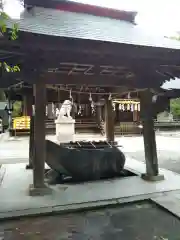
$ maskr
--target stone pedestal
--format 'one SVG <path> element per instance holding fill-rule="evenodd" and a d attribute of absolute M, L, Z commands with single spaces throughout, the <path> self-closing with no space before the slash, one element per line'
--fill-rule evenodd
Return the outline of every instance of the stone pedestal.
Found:
<path fill-rule="evenodd" d="M 56 126 L 56 137 L 58 142 L 60 143 L 64 143 L 72 141 L 74 141 L 75 129 L 75 120 L 71 118 L 63 117 L 59 119 L 58 118 L 55 122 Z"/>

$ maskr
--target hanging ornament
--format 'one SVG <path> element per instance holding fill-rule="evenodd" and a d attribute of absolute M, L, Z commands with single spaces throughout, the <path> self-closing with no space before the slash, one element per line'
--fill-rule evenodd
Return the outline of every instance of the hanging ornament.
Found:
<path fill-rule="evenodd" d="M 138 104 L 135 104 L 134 106 L 134 110 L 137 111 L 138 109 Z"/>
<path fill-rule="evenodd" d="M 90 92 L 89 99 L 89 100 L 91 103 L 92 114 L 95 114 L 95 107 L 92 97 L 91 93 Z"/>
<path fill-rule="evenodd" d="M 92 97 L 91 92 L 89 96 L 89 101 L 92 102 Z"/>
<path fill-rule="evenodd" d="M 46 110 L 45 113 L 47 117 L 48 115 L 48 106 L 46 104 Z"/>
<path fill-rule="evenodd" d="M 127 104 L 127 111 L 131 110 L 130 109 L 130 104 Z"/>
<path fill-rule="evenodd" d="M 73 105 L 73 103 L 72 90 L 70 90 L 69 93 L 69 98 L 71 101 Z"/>
<path fill-rule="evenodd" d="M 35 114 L 35 105 L 32 105 L 32 111 L 34 117 Z"/>
<path fill-rule="evenodd" d="M 122 111 L 126 110 L 125 109 L 125 105 L 123 103 L 122 105 Z"/>
<path fill-rule="evenodd" d="M 132 98 L 131 97 L 131 93 L 129 92 L 127 96 L 128 99 Z"/>
<path fill-rule="evenodd" d="M 112 103 L 113 111 L 115 111 L 115 103 Z"/>
<path fill-rule="evenodd" d="M 152 102 L 155 103 L 157 100 L 158 96 L 156 95 L 155 94 L 152 98 Z"/>
<path fill-rule="evenodd" d="M 93 100 L 91 103 L 92 113 L 93 114 L 95 114 L 95 108 Z"/>
<path fill-rule="evenodd" d="M 77 114 L 80 116 L 82 116 L 82 107 L 80 101 L 80 95 L 79 93 L 78 100 L 78 110 Z M 82 88 L 82 87 L 81 86 L 81 88 Z"/>
<path fill-rule="evenodd" d="M 140 104 L 138 104 L 138 111 L 140 111 Z"/>
<path fill-rule="evenodd" d="M 134 110 L 134 106 L 136 105 L 132 104 L 131 105 L 131 112 L 135 111 Z"/>
<path fill-rule="evenodd" d="M 108 99 L 109 101 L 112 100 L 112 96 L 110 92 Z"/>
<path fill-rule="evenodd" d="M 123 105 L 119 104 L 119 110 L 122 110 L 122 106 Z"/>
<path fill-rule="evenodd" d="M 82 108 L 80 104 L 78 110 L 78 115 L 82 115 Z"/>
<path fill-rule="evenodd" d="M 54 103 L 52 103 L 52 115 L 55 115 L 55 112 Z"/>
<path fill-rule="evenodd" d="M 59 114 L 60 111 L 57 107 L 56 109 L 56 114 L 55 112 L 56 118 L 57 118 Z"/>

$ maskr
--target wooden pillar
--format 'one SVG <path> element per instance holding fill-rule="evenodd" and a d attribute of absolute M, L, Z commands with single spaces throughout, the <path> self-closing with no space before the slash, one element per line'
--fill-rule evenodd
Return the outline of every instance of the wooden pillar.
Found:
<path fill-rule="evenodd" d="M 109 100 L 107 97 L 105 100 L 105 123 L 106 137 L 107 141 L 114 141 L 114 116 L 112 104 L 112 100 Z"/>
<path fill-rule="evenodd" d="M 133 122 L 138 122 L 138 112 L 139 111 L 135 110 L 133 112 Z"/>
<path fill-rule="evenodd" d="M 33 169 L 33 165 L 34 153 L 34 118 L 33 114 L 30 118 L 30 129 L 29 144 L 29 162 L 27 166 L 26 164 L 26 169 Z"/>
<path fill-rule="evenodd" d="M 27 101 L 27 114 L 30 118 L 30 128 L 29 145 L 29 162 L 27 166 L 26 164 L 26 169 L 33 169 L 33 165 L 34 151 L 34 116 L 32 107 L 33 103 L 34 93 L 33 96 L 28 96 Z"/>
<path fill-rule="evenodd" d="M 27 96 L 23 96 L 22 107 L 22 114 L 23 116 L 27 116 Z"/>
<path fill-rule="evenodd" d="M 103 127 L 104 129 L 102 121 L 102 107 L 101 106 L 97 106 L 96 109 L 96 121 L 100 130 L 101 130 L 102 135 L 104 131 Z"/>
<path fill-rule="evenodd" d="M 98 104 L 96 108 L 96 120 L 99 125 L 101 124 L 102 118 L 102 105 L 101 107 L 100 102 L 101 98 L 99 97 L 97 97 L 97 100 Z"/>
<path fill-rule="evenodd" d="M 32 106 L 33 102 L 32 95 L 24 95 L 23 98 L 22 108 L 22 112 L 23 116 L 31 116 L 32 114 Z"/>
<path fill-rule="evenodd" d="M 153 109 L 152 96 L 151 92 L 147 90 L 148 91 L 141 92 L 140 99 L 141 113 L 141 117 L 143 128 L 144 148 L 145 152 L 146 168 L 146 173 L 141 176 L 145 180 L 154 181 L 163 180 L 164 178 L 163 176 L 159 175 L 158 162 L 155 133 L 154 128 Z"/>
<path fill-rule="evenodd" d="M 33 96 L 31 95 L 32 96 L 27 96 L 27 116 L 32 116 L 33 115 L 32 110 L 33 100 Z"/>
<path fill-rule="evenodd" d="M 119 125 L 119 105 L 117 102 L 115 105 L 115 124 L 118 123 Z"/>
<path fill-rule="evenodd" d="M 50 119 L 54 119 L 53 112 L 53 104 L 52 103 L 48 103 L 47 106 L 47 118 Z"/>
<path fill-rule="evenodd" d="M 46 186 L 45 188 L 44 179 L 44 170 L 46 154 L 45 130 L 46 107 L 46 85 L 42 82 L 40 80 L 36 83 L 35 88 L 35 107 L 34 128 L 34 148 L 33 169 L 33 184 L 30 188 L 30 195 L 43 195 L 48 193 Z"/>
<path fill-rule="evenodd" d="M 74 104 L 72 105 L 71 116 L 74 120 L 75 118 L 75 114 L 76 116 L 75 109 L 75 105 Z"/>

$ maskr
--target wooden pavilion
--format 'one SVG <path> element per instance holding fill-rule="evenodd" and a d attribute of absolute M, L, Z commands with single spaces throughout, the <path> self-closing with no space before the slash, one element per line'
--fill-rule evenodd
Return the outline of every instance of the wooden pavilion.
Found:
<path fill-rule="evenodd" d="M 45 194 L 48 192 L 44 182 L 44 169 L 46 153 L 45 138 L 45 124 L 46 86 L 51 87 L 55 86 L 62 87 L 76 91 L 82 86 L 87 87 L 87 96 L 90 90 L 95 93 L 99 93 L 105 100 L 106 135 L 108 141 L 114 141 L 114 129 L 112 109 L 112 99 L 108 97 L 112 93 L 117 97 L 129 92 L 139 92 L 141 108 L 141 118 L 143 126 L 143 130 L 146 164 L 146 172 L 143 176 L 144 179 L 153 181 L 164 179 L 159 175 L 153 117 L 153 107 L 152 100 L 153 92 L 157 92 L 163 82 L 180 75 L 180 42 L 159 37 L 155 38 L 144 33 L 135 25 L 134 20 L 136 13 L 113 10 L 65 1 L 43 1 L 43 6 L 38 5 L 35 1 L 26 0 L 25 5 L 26 9 L 22 15 L 20 20 L 16 21 L 19 26 L 19 35 L 17 40 L 13 41 L 9 41 L 5 38 L 0 40 L 1 48 L 1 60 L 7 59 L 8 63 L 12 64 L 19 64 L 21 71 L 17 73 L 2 72 L 0 87 L 7 88 L 23 82 L 34 87 L 35 113 L 35 124 L 33 171 L 33 185 L 30 189 L 30 194 Z M 9 29 L 13 21 L 13 20 L 9 22 Z M 100 92 L 97 88 L 101 88 Z"/>

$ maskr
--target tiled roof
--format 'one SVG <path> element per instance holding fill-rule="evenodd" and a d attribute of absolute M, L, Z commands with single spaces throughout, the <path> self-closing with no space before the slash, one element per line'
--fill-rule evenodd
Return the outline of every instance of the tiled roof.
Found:
<path fill-rule="evenodd" d="M 135 17 L 137 13 L 138 12 L 131 11 L 127 11 L 111 8 L 84 3 L 71 0 L 45 0 L 41 1 L 33 0 L 24 0 L 24 3 L 26 7 L 40 7 L 52 9 L 56 9 L 64 11 L 74 12 L 81 13 L 85 13 L 97 16 L 100 16 L 113 18 L 130 22 L 134 22 Z"/>
<path fill-rule="evenodd" d="M 109 18 L 105 17 L 100 17 L 87 14 L 70 12 L 57 10 L 38 7 L 34 7 L 30 12 L 24 12 L 20 20 L 16 21 L 19 25 L 20 30 L 33 33 L 63 37 L 72 38 L 94 40 L 111 42 L 137 45 L 144 46 L 161 47 L 165 48 L 180 49 L 180 41 L 168 39 L 163 37 L 155 37 L 144 33 L 138 26 L 128 22 Z"/>

